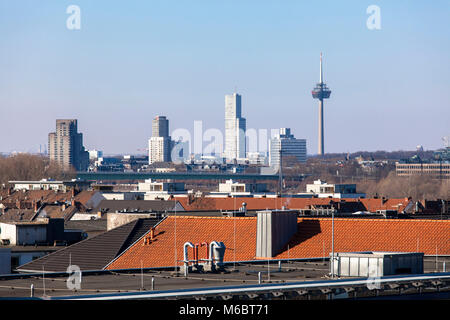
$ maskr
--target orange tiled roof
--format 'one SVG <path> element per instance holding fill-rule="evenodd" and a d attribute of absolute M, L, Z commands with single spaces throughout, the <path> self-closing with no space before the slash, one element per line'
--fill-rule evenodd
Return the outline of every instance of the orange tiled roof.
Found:
<path fill-rule="evenodd" d="M 194 243 L 217 241 L 224 241 L 226 248 L 224 261 L 242 261 L 255 259 L 256 247 L 256 217 L 235 218 L 231 217 L 177 217 L 169 216 L 155 228 L 155 240 L 149 244 L 144 244 L 144 238 L 140 239 L 107 267 L 107 269 L 119 269 L 136 268 L 145 267 L 153 267 L 174 266 L 176 259 L 178 265 L 182 265 L 183 255 L 183 244 L 188 241 Z M 413 252 L 417 250 L 432 255 L 436 253 L 436 245 L 440 254 L 450 254 L 450 221 L 444 220 L 359 219 L 337 219 L 335 221 L 335 252 L 374 251 L 386 251 Z M 274 258 L 304 258 L 328 256 L 331 251 L 331 218 L 298 218 L 298 230 L 281 253 Z M 199 248 L 199 258 L 206 258 L 206 248 Z M 190 260 L 193 252 L 189 250 L 189 255 Z M 177 248 L 176 257 L 174 246 Z"/>
<path fill-rule="evenodd" d="M 372 219 L 348 219 L 342 218 L 334 220 L 334 244 L 335 252 L 378 251 L 409 252 L 423 252 L 429 255 L 435 255 L 437 246 L 438 254 L 450 254 L 450 221 L 446 220 Z M 285 251 L 279 254 L 276 258 L 301 257 L 322 257 L 323 251 L 327 257 L 331 252 L 332 219 L 328 218 L 315 219 L 311 218 L 298 219 L 298 231 L 285 247 Z M 289 244 L 289 253 L 287 249 Z"/>
<path fill-rule="evenodd" d="M 242 217 L 238 218 L 224 217 L 195 217 L 181 216 L 179 217 L 169 216 L 156 227 L 155 232 L 155 239 L 151 244 L 143 245 L 144 240 L 142 239 L 137 242 L 127 250 L 116 260 L 109 265 L 106 269 L 141 268 L 141 260 L 144 267 L 175 266 L 175 260 L 183 260 L 183 246 L 185 242 L 200 243 L 202 242 L 221 241 L 226 245 L 225 261 L 244 260 L 252 260 L 256 251 L 255 243 L 256 235 L 256 219 L 253 217 Z M 199 249 L 199 258 L 206 258 L 206 249 L 203 247 Z M 192 259 L 192 249 L 189 252 L 189 259 Z M 175 242 L 177 251 L 175 252 L 174 246 Z M 182 265 L 182 262 L 178 261 L 178 265 Z M 175 227 L 176 229 L 176 240 L 175 237 Z"/>

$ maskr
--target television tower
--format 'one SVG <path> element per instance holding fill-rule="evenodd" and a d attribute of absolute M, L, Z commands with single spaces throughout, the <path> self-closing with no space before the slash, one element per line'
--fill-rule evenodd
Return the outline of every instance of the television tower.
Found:
<path fill-rule="evenodd" d="M 312 91 L 312 95 L 314 99 L 319 99 L 319 111 L 318 142 L 318 155 L 324 155 L 324 135 L 323 104 L 323 100 L 330 98 L 331 91 L 326 85 L 323 81 L 322 57 L 322 52 L 320 55 L 320 81 Z"/>

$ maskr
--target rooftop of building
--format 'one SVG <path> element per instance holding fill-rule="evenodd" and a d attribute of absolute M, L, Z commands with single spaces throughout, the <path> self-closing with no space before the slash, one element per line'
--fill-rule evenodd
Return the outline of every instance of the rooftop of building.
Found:
<path fill-rule="evenodd" d="M 378 210 L 394 210 L 403 211 L 412 201 L 407 198 L 390 199 L 380 198 L 372 198 L 368 199 L 362 198 L 347 198 L 343 199 L 335 198 L 306 198 L 284 197 L 229 197 L 216 198 L 208 197 L 189 197 L 177 199 L 185 209 L 186 211 L 207 210 L 213 211 L 218 210 L 238 210 L 245 203 L 248 210 L 283 209 L 283 207 L 287 209 L 308 209 L 319 206 L 329 205 L 335 203 L 353 203 L 357 211 L 368 211 L 375 212 Z"/>
<path fill-rule="evenodd" d="M 78 265 L 83 271 L 88 270 L 101 270 L 111 261 L 131 245 L 157 223 L 161 220 L 158 219 L 138 219 L 111 230 L 86 239 L 30 262 L 18 267 L 18 270 L 24 272 L 31 271 L 38 272 L 43 270 L 57 272 L 65 272 L 69 262 Z"/>
<path fill-rule="evenodd" d="M 253 286 L 258 285 L 258 273 L 261 273 L 261 285 L 268 285 L 266 291 L 241 293 L 236 293 L 236 299 L 273 299 L 278 297 L 285 299 L 299 299 L 304 293 L 309 293 L 310 297 L 304 296 L 304 299 L 327 299 L 326 292 L 333 287 L 318 288 L 313 285 L 317 281 L 323 282 L 329 279 L 329 263 L 327 259 L 317 259 L 300 261 L 290 260 L 281 262 L 281 269 L 277 262 L 269 263 L 265 261 L 246 263 L 237 263 L 227 264 L 223 273 L 189 273 L 187 277 L 173 269 L 142 269 L 125 272 L 104 271 L 99 273 L 82 273 L 81 289 L 70 291 L 67 287 L 67 274 L 52 274 L 46 273 L 44 277 L 40 274 L 35 274 L 28 276 L 24 274 L 0 277 L 0 298 L 30 298 L 30 286 L 34 285 L 34 297 L 47 299 L 68 296 L 75 297 L 80 296 L 119 295 L 133 293 L 142 293 L 180 291 L 193 289 L 222 288 L 224 293 L 215 295 L 208 298 L 223 300 L 229 299 L 226 288 L 235 288 L 239 286 Z M 403 295 L 417 293 L 417 287 L 413 285 L 413 281 L 380 285 L 385 293 L 380 292 L 376 294 L 398 294 L 400 287 Z M 438 271 L 442 271 L 443 263 L 450 264 L 450 257 L 440 257 L 437 265 L 434 257 L 424 258 L 424 271 L 425 275 Z M 287 291 L 270 289 L 272 285 L 294 283 L 307 284 L 312 283 L 309 288 L 292 292 L 290 296 Z M 347 285 L 339 290 L 357 291 L 360 296 L 368 295 L 374 296 L 376 292 L 368 290 L 366 286 Z M 430 281 L 423 281 L 424 289 L 428 287 L 431 292 L 436 292 L 436 286 Z M 449 280 L 440 282 L 440 291 L 449 290 Z M 206 299 L 206 295 L 198 295 L 195 299 Z M 194 295 L 186 298 L 194 299 Z M 152 292 L 152 278 L 154 291 Z"/>
<path fill-rule="evenodd" d="M 154 240 L 144 245 L 145 236 L 126 250 L 105 268 L 110 270 L 146 267 L 163 267 L 180 265 L 183 258 L 183 246 L 185 242 L 197 243 L 217 241 L 223 242 L 227 248 L 224 261 L 250 261 L 256 259 L 256 217 L 219 217 L 169 216 L 157 225 L 154 231 Z M 450 255 L 450 220 L 354 219 L 336 218 L 334 222 L 335 252 L 375 251 L 423 252 L 427 255 L 439 254 Z M 331 251 L 332 218 L 297 218 L 297 231 L 284 247 L 273 259 L 313 258 L 327 256 Z"/>
<path fill-rule="evenodd" d="M 150 212 L 163 212 L 176 210 L 177 205 L 180 201 L 172 200 L 102 200 L 97 207 L 93 209 L 93 212 L 101 212 L 105 213 L 110 212 Z"/>

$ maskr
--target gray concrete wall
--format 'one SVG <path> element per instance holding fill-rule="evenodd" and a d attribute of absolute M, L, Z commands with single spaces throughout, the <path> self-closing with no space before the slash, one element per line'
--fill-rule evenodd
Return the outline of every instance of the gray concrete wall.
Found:
<path fill-rule="evenodd" d="M 107 213 L 107 231 L 118 227 L 140 218 L 150 218 L 154 216 L 151 214 L 143 214 L 117 213 Z"/>
<path fill-rule="evenodd" d="M 257 213 L 257 234 L 256 257 L 261 258 L 273 257 L 279 253 L 289 240 L 297 231 L 297 215 L 295 212 L 285 211 L 287 212 L 279 211 L 262 211 Z"/>

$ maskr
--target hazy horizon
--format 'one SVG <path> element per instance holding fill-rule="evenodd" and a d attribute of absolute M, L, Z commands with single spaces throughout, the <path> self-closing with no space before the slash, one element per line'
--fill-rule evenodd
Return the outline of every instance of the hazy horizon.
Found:
<path fill-rule="evenodd" d="M 448 19 L 450 1 L 324 1 L 317 3 L 294 1 L 132 1 L 124 3 L 101 1 L 2 0 L 0 4 L 0 29 L 2 33 L 0 56 L 0 107 L 3 138 L 0 142 L 0 152 L 39 152 L 39 147 L 48 143 L 48 133 L 55 131 L 55 119 L 76 118 L 86 149 L 102 150 L 106 154 L 143 154 L 151 134 L 151 121 L 157 115 L 168 116 L 171 132 L 182 127 L 193 132 L 194 121 L 203 121 L 203 129 L 216 128 L 224 132 L 224 113 L 225 95 L 236 91 L 242 95 L 242 116 L 247 119 L 247 128 L 270 130 L 289 126 L 296 138 L 306 139 L 308 156 L 317 154 L 317 101 L 312 98 L 311 91 L 319 79 L 319 53 L 324 53 L 324 80 L 332 91 L 331 96 L 324 104 L 326 153 L 352 153 L 360 151 L 411 151 L 421 144 L 425 150 L 435 150 L 443 147 L 442 137 L 450 135 L 450 49 Z M 70 15 L 65 11 L 71 4 L 81 8 L 81 30 L 69 30 L 65 24 Z M 381 30 L 369 30 L 366 25 L 369 15 L 366 10 L 372 3 L 380 7 Z"/>

